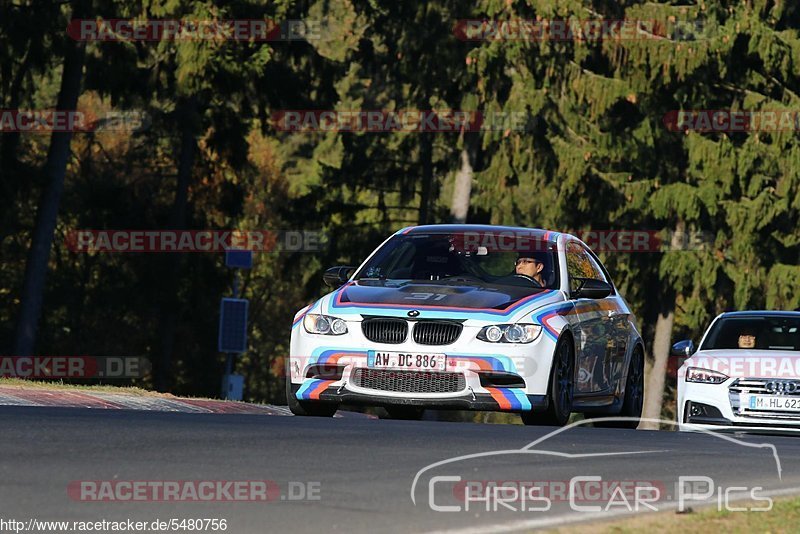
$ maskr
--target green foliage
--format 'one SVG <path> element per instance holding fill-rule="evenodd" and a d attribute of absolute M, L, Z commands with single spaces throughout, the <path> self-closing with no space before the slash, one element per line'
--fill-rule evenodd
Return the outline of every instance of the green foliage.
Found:
<path fill-rule="evenodd" d="M 329 245 L 317 254 L 262 254 L 243 281 L 243 294 L 251 299 L 251 347 L 237 365 L 246 376 L 249 399 L 280 400 L 292 313 L 326 291 L 319 276 L 330 264 L 358 264 L 390 231 L 419 222 L 426 203 L 430 222 L 448 222 L 452 182 L 468 137 L 454 133 L 290 133 L 276 131 L 269 118 L 272 112 L 291 109 L 338 110 L 454 109 L 525 114 L 530 120 L 526 130 L 484 130 L 477 137 L 469 221 L 567 230 L 642 229 L 657 231 L 667 245 L 663 252 L 600 254 L 632 306 L 648 341 L 663 303 L 675 303 L 677 327 L 696 338 L 716 313 L 733 308 L 793 308 L 800 305 L 800 148 L 796 131 L 681 133 L 666 129 L 664 115 L 677 110 L 797 110 L 800 105 L 800 9 L 793 2 L 732 2 L 713 0 L 687 6 L 664 0 L 619 2 L 573 0 L 380 2 L 372 0 L 189 2 L 178 0 L 142 2 L 94 3 L 95 11 L 136 18 L 305 19 L 321 22 L 319 39 L 278 43 L 206 41 L 89 43 L 82 105 L 92 109 L 145 109 L 153 118 L 151 129 L 138 133 L 75 136 L 38 343 L 41 353 L 135 354 L 159 358 L 157 312 L 167 293 L 178 296 L 173 357 L 176 392 L 215 395 L 224 362 L 215 345 L 218 300 L 229 293 L 232 276 L 217 256 L 195 254 L 180 259 L 178 285 L 165 288 L 163 260 L 152 255 L 90 255 L 69 253 L 62 244 L 72 228 L 162 228 L 173 214 L 182 127 L 193 125 L 198 145 L 189 190 L 187 221 L 190 228 L 308 229 L 325 231 Z M 25 12 L 16 4 L 0 1 L 0 97 L 4 107 L 50 108 L 57 96 L 69 6 L 32 2 Z M 12 158 L 0 167 L 0 349 L 9 350 L 15 314 L 49 139 L 25 134 L 13 145 L 3 135 L 0 146 L 13 146 Z M 457 19 L 529 19 L 545 18 L 663 21 L 644 29 L 640 39 L 459 41 L 452 32 Z M 675 230 L 703 235 L 702 245 L 682 251 Z M 180 112 L 189 100 L 197 103 L 196 113 L 184 118 Z"/>

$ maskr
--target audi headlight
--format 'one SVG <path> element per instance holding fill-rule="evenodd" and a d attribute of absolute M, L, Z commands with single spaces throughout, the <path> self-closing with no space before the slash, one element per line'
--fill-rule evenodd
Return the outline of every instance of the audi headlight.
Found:
<path fill-rule="evenodd" d="M 541 332 L 542 328 L 541 325 L 516 323 L 518 324 L 503 324 L 487 326 L 481 329 L 477 336 L 480 340 L 493 343 L 529 343 L 535 340 Z"/>
<path fill-rule="evenodd" d="M 689 367 L 686 372 L 686 381 L 689 382 L 711 384 L 720 384 L 729 378 L 728 376 L 720 372 L 701 368 Z"/>
<path fill-rule="evenodd" d="M 306 331 L 313 334 L 336 335 L 341 335 L 347 333 L 347 327 L 345 321 L 335 317 L 317 314 L 306 314 L 303 320 L 303 324 Z"/>

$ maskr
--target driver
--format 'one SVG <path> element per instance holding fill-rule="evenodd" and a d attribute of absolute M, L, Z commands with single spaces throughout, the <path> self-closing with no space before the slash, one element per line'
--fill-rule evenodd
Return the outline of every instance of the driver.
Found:
<path fill-rule="evenodd" d="M 537 283 L 540 287 L 544 287 L 545 284 L 542 275 L 545 265 L 543 261 L 532 252 L 520 252 L 515 265 L 515 274 L 519 276 L 523 276 L 531 279 Z"/>
<path fill-rule="evenodd" d="M 748 328 L 740 332 L 738 339 L 738 348 L 743 349 L 754 349 L 756 345 L 756 338 L 755 333 L 752 329 Z"/>

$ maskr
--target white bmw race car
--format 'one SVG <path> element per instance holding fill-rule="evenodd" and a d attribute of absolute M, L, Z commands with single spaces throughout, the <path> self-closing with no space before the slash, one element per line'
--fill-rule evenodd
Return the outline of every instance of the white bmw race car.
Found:
<path fill-rule="evenodd" d="M 386 239 L 359 268 L 335 267 L 325 273 L 325 282 L 337 289 L 298 312 L 293 320 L 287 386 L 288 405 L 295 415 L 331 416 L 343 403 L 382 406 L 393 418 L 419 418 L 424 408 L 485 410 L 519 412 L 525 424 L 565 424 L 573 411 L 592 415 L 640 417 L 642 407 L 644 347 L 626 302 L 617 291 L 603 265 L 582 241 L 568 234 L 522 228 L 470 225 L 431 225 L 406 228 Z M 608 426 L 636 426 L 636 422 L 620 421 Z"/>
<path fill-rule="evenodd" d="M 800 432 L 800 312 L 782 311 L 741 311 L 720 314 L 712 323 L 704 335 L 696 353 L 692 341 L 684 340 L 673 345 L 673 355 L 689 356 L 678 370 L 678 422 L 680 430 L 689 431 L 697 429 L 769 432 Z"/>

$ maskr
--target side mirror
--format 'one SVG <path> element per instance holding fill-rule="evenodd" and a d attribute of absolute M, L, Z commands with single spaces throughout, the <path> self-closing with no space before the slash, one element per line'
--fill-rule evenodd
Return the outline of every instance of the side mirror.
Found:
<path fill-rule="evenodd" d="M 597 299 L 604 298 L 611 294 L 612 290 L 612 286 L 609 283 L 599 280 L 587 278 L 581 278 L 579 286 L 571 292 L 571 298 L 584 298 Z"/>
<path fill-rule="evenodd" d="M 346 283 L 352 275 L 356 267 L 348 266 L 336 266 L 326 270 L 323 276 L 323 280 L 325 284 L 334 289 L 339 287 Z"/>
<path fill-rule="evenodd" d="M 693 342 L 690 340 L 683 340 L 673 344 L 671 350 L 671 354 L 674 356 L 689 357 L 694 353 L 695 349 Z"/>

